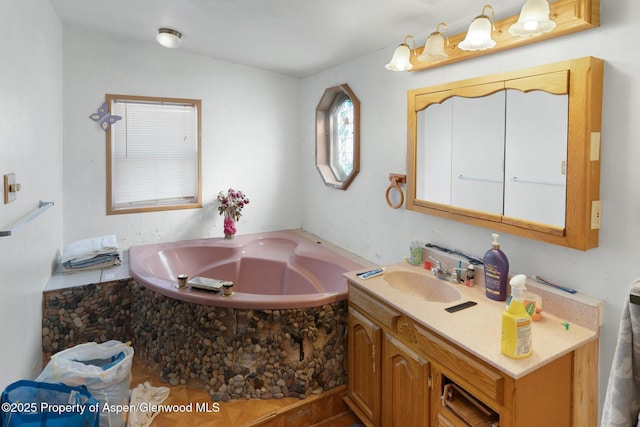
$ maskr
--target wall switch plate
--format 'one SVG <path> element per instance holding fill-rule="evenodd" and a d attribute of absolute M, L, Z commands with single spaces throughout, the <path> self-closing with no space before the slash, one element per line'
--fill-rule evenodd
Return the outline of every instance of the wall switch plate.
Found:
<path fill-rule="evenodd" d="M 591 135 L 590 156 L 590 160 L 593 161 L 598 161 L 599 159 L 600 150 L 601 136 L 600 132 L 592 132 Z"/>
<path fill-rule="evenodd" d="M 591 212 L 591 229 L 600 229 L 601 227 L 601 201 L 599 200 L 595 200 L 597 201 L 592 201 Z"/>
<path fill-rule="evenodd" d="M 20 186 L 16 182 L 15 173 L 12 173 L 4 175 L 4 203 L 6 204 L 16 200 L 16 192 L 19 191 Z"/>

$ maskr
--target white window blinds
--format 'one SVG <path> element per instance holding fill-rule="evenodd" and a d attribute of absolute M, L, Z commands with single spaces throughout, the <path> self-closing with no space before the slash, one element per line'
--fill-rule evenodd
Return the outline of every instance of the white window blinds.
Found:
<path fill-rule="evenodd" d="M 126 211 L 149 210 L 172 209 L 200 204 L 199 177 L 199 101 L 189 102 L 177 102 L 164 99 L 128 99 L 124 98 L 112 98 L 110 105 L 110 114 L 121 116 L 121 120 L 112 125 L 110 132 L 111 176 L 111 210 L 115 213 Z"/>

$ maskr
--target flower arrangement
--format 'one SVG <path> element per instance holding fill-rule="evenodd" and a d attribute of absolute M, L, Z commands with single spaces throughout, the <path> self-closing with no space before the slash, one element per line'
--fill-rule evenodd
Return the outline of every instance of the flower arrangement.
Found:
<path fill-rule="evenodd" d="M 245 205 L 249 204 L 249 200 L 244 193 L 240 191 L 236 191 L 231 188 L 225 193 L 221 191 L 218 195 L 217 199 L 219 203 L 218 210 L 220 215 L 224 215 L 224 230 L 225 238 L 230 239 L 236 232 L 235 222 L 238 221 L 241 216 L 241 212 Z"/>

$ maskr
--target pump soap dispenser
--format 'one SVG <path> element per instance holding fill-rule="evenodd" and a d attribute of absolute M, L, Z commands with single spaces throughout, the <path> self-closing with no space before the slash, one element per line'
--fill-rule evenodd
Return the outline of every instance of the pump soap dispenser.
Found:
<path fill-rule="evenodd" d="M 511 288 L 511 295 L 507 302 L 506 308 L 503 312 L 502 319 L 501 352 L 507 356 L 513 358 L 523 358 L 529 356 L 532 352 L 532 328 L 531 319 L 524 305 L 523 298 L 525 287 L 526 275 L 520 274 L 513 277 L 510 282 Z"/>
<path fill-rule="evenodd" d="M 492 249 L 486 252 L 483 259 L 484 265 L 484 271 L 486 294 L 487 297 L 494 300 L 503 301 L 506 299 L 508 274 L 509 270 L 509 262 L 505 254 L 500 249 L 500 245 L 498 241 L 499 235 L 495 233 L 491 235 L 493 238 Z"/>

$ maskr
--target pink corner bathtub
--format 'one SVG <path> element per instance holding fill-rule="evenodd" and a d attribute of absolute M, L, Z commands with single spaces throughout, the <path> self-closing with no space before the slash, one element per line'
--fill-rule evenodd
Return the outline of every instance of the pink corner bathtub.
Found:
<path fill-rule="evenodd" d="M 345 299 L 347 295 L 347 283 L 342 273 L 363 268 L 360 264 L 323 247 L 321 243 L 310 240 L 295 231 L 287 230 L 237 236 L 233 239 L 213 238 L 135 246 L 129 249 L 130 273 L 137 283 L 165 296 L 188 302 L 224 307 L 248 309 L 280 309 L 314 307 Z M 232 281 L 234 295 L 226 297 L 219 293 L 189 288 L 177 288 L 177 278 L 180 274 Z"/>

